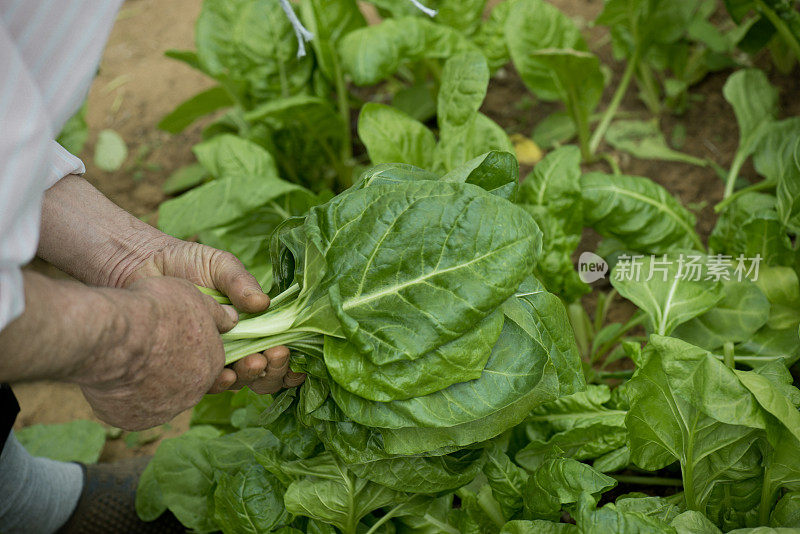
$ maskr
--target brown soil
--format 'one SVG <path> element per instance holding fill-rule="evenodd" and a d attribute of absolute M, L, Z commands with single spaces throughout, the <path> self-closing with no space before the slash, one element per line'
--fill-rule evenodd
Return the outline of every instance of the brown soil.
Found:
<path fill-rule="evenodd" d="M 127 0 L 120 14 L 89 97 L 90 140 L 82 155 L 87 166 L 87 178 L 120 206 L 141 217 L 152 215 L 163 198 L 161 184 L 171 172 L 193 160 L 189 148 L 200 139 L 200 125 L 193 126 L 181 135 L 172 136 L 158 130 L 154 125 L 178 104 L 211 84 L 208 79 L 186 66 L 163 56 L 164 50 L 193 48 L 193 24 L 199 12 L 201 0 L 175 0 L 168 2 L 153 0 Z M 725 168 L 729 165 L 738 141 L 738 131 L 732 111 L 720 93 L 729 71 L 711 75 L 691 90 L 694 97 L 690 108 L 682 117 L 663 116 L 661 124 L 668 140 L 673 129 L 680 125 L 686 129 L 686 140 L 682 150 L 698 157 L 709 158 Z M 615 153 L 623 173 L 650 177 L 666 187 L 697 213 L 700 236 L 707 236 L 714 224 L 713 205 L 722 198 L 723 184 L 711 167 L 704 168 L 685 164 L 636 160 L 625 154 Z M 530 134 L 535 124 L 557 108 L 554 104 L 536 102 L 511 67 L 506 67 L 492 82 L 484 110 L 511 133 Z M 78 418 L 92 418 L 91 410 L 76 387 L 62 384 L 39 383 L 15 386 L 23 410 L 16 425 L 63 422 Z M 590 46 L 619 79 L 622 66 L 611 58 L 609 41 L 605 30 L 587 25 L 602 9 L 602 0 L 549 0 L 584 25 Z M 128 143 L 131 156 L 119 172 L 108 173 L 98 170 L 91 161 L 97 133 L 104 128 L 116 129 Z M 791 96 L 800 94 L 800 77 L 773 74 L 768 58 L 757 58 L 756 64 L 768 72 L 772 81 L 781 88 L 782 116 L 800 115 L 800 100 Z M 121 438 L 108 441 L 102 459 L 109 460 L 152 452 L 158 440 L 143 446 L 128 447 Z M 169 428 L 148 433 L 149 439 L 173 435 L 187 428 L 188 416 L 186 412 L 174 420 Z M 648 115 L 632 88 L 623 103 L 623 110 Z M 624 305 L 616 307 L 610 319 L 621 320 L 631 312 Z M 590 249 L 596 242 L 596 236 L 587 236 L 581 250 Z M 594 300 L 590 294 L 586 301 L 591 309 Z M 745 169 L 744 176 L 754 176 L 752 169 Z M 605 95 L 607 100 L 614 87 L 613 82 Z"/>

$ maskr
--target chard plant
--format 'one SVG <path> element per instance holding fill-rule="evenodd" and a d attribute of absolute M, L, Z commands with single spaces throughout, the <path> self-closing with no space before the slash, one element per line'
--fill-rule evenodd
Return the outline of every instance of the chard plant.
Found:
<path fill-rule="evenodd" d="M 800 217 L 800 128 L 796 117 L 780 118 L 776 91 L 761 71 L 746 68 L 732 74 L 722 90 L 738 121 L 740 141 L 710 236 L 697 231 L 695 215 L 671 192 L 648 177 L 585 170 L 596 138 L 643 158 L 706 165 L 668 147 L 655 121 L 614 120 L 619 89 L 602 116 L 595 113 L 604 85 L 602 71 L 574 23 L 545 1 L 513 0 L 496 5 L 485 22 L 475 14 L 483 2 L 465 2 L 463 13 L 444 0 L 424 4 L 439 11 L 443 22 L 433 22 L 409 2 L 374 2 L 386 20 L 333 39 L 337 49 L 310 41 L 310 56 L 334 55 L 352 82 L 400 84 L 434 76 L 437 89 L 425 117 L 398 103 L 408 96 L 362 106 L 357 132 L 373 165 L 337 195 L 293 181 L 279 162 L 292 143 L 262 142 L 217 123 L 212 137 L 195 147 L 204 183 L 161 205 L 159 224 L 164 230 L 236 252 L 270 290 L 273 305 L 263 314 L 246 315 L 223 337 L 228 362 L 280 344 L 291 347 L 293 370 L 307 374 L 304 385 L 269 397 L 245 390 L 206 397 L 194 410 L 189 432 L 162 443 L 140 481 L 136 505 L 141 518 L 152 521 L 168 509 L 192 531 L 311 533 L 654 533 L 791 532 L 800 527 L 800 392 L 793 374 L 800 356 Z M 609 2 L 603 16 L 626 63 L 627 85 L 655 70 L 659 50 L 707 50 L 692 68 L 711 69 L 712 38 L 696 35 L 709 16 L 707 3 Z M 523 81 L 539 98 L 562 101 L 579 144 L 554 147 L 522 181 L 506 132 L 480 111 L 492 72 L 512 57 Z M 286 102 L 262 103 L 241 113 L 251 131 L 291 124 L 293 106 L 303 106 L 319 125 L 327 118 L 310 92 Z M 609 263 L 608 283 L 589 306 L 590 285 L 574 270 L 575 253 L 589 229 L 602 239 L 594 251 Z M 749 157 L 762 180 L 749 185 L 740 175 Z M 317 36 L 320 32 L 300 3 L 300 19 Z M 227 305 L 226 296 L 202 289 Z"/>

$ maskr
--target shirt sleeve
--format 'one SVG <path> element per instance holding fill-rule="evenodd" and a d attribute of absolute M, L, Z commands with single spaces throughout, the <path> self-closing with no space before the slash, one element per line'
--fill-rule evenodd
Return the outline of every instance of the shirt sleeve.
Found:
<path fill-rule="evenodd" d="M 24 289 L 21 268 L 33 258 L 37 250 L 41 218 L 41 203 L 45 191 L 66 175 L 83 173 L 85 169 L 81 161 L 61 147 L 54 139 L 65 122 L 78 108 L 86 95 L 122 0 L 49 0 L 4 2 L 0 0 L 0 123 L 0 261 L 0 330 L 22 313 L 24 306 Z"/>
<path fill-rule="evenodd" d="M 79 175 L 85 174 L 86 170 L 82 161 L 68 151 L 55 140 L 51 142 L 52 153 L 49 172 L 45 182 L 45 188 L 50 188 L 65 176 L 74 174 Z"/>

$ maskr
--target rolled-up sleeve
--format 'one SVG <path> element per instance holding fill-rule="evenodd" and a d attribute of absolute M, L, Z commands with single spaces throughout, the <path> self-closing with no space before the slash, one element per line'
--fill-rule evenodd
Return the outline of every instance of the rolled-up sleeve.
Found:
<path fill-rule="evenodd" d="M 51 165 L 45 183 L 45 188 L 50 188 L 56 183 L 64 177 L 70 175 L 83 175 L 86 171 L 85 167 L 82 161 L 68 151 L 56 141 L 51 142 L 52 155 L 50 161 Z"/>

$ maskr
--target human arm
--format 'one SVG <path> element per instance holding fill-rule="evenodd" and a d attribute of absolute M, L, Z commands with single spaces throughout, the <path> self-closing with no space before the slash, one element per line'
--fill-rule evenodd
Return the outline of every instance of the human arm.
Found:
<path fill-rule="evenodd" d="M 142 222 L 115 205 L 81 177 L 67 176 L 47 191 L 44 199 L 39 256 L 80 280 L 93 285 L 124 288 L 143 278 L 166 276 L 184 279 L 195 284 L 220 290 L 229 297 L 237 309 L 247 312 L 263 311 L 269 304 L 269 299 L 262 291 L 256 280 L 233 255 L 202 245 L 175 239 Z M 222 372 L 218 384 L 220 388 L 249 386 L 258 393 L 272 393 L 283 387 L 292 387 L 302 382 L 304 376 L 289 372 L 288 350 L 277 348 L 261 354 L 251 355 Z"/>
<path fill-rule="evenodd" d="M 141 429 L 163 422 L 196 403 L 214 384 L 224 364 L 224 352 L 218 333 L 232 327 L 235 321 L 215 301 L 199 292 L 186 281 L 166 277 L 139 281 L 126 289 L 96 288 L 72 281 L 52 279 L 27 271 L 24 275 L 25 311 L 0 332 L 0 380 L 13 382 L 40 379 L 51 379 L 79 384 L 98 416 L 110 423 L 126 429 Z"/>

